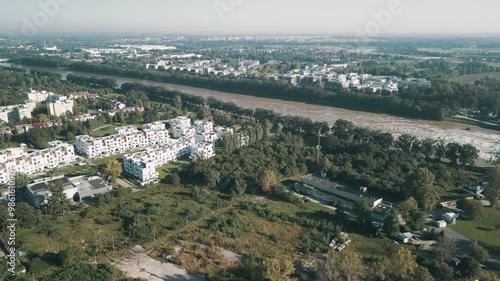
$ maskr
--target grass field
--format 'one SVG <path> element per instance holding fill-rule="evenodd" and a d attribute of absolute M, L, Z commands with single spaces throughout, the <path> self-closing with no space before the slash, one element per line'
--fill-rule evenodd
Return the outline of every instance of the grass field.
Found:
<path fill-rule="evenodd" d="M 500 255 L 500 229 L 497 229 L 497 226 L 500 225 L 500 210 L 491 208 L 485 208 L 485 214 L 484 218 L 473 221 L 469 221 L 461 220 L 457 222 L 457 225 L 451 227 L 465 236 L 473 240 L 477 240 L 481 244 L 498 255 Z"/>
<path fill-rule="evenodd" d="M 500 78 L 500 72 L 494 72 L 492 73 L 484 73 L 476 74 L 464 75 L 458 78 L 457 81 L 457 82 L 466 83 L 472 83 L 479 80 L 483 79 L 487 77 L 492 78 Z"/>
<path fill-rule="evenodd" d="M 100 128 L 91 132 L 91 135 L 94 137 L 101 137 L 113 134 L 114 132 L 115 126 L 111 125 L 107 125 Z"/>

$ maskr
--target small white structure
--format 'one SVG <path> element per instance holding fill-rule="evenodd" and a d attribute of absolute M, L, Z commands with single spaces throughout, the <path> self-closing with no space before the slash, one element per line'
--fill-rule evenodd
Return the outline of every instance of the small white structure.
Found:
<path fill-rule="evenodd" d="M 456 219 L 460 216 L 456 213 L 450 212 L 442 215 L 442 219 L 448 223 L 449 224 L 456 224 Z"/>
<path fill-rule="evenodd" d="M 436 221 L 436 226 L 440 228 L 446 228 L 447 226 L 447 222 L 443 220 L 438 220 L 440 221 Z"/>
<path fill-rule="evenodd" d="M 411 242 L 409 241 L 413 238 L 413 234 L 409 232 L 405 233 L 399 233 L 397 236 L 397 238 L 401 241 L 406 244 L 409 243 Z"/>

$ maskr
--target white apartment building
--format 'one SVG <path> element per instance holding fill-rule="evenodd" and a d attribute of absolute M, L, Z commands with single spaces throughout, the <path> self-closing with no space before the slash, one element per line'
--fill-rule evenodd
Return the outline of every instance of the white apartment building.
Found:
<path fill-rule="evenodd" d="M 190 155 L 190 160 L 207 159 L 215 156 L 215 152 L 213 143 L 202 143 L 196 144 L 193 138 L 185 138 L 183 139 L 172 139 L 170 143 L 166 145 L 157 146 L 153 148 L 149 148 L 144 151 L 124 156 L 124 166 L 123 166 L 125 173 L 141 180 L 144 185 L 159 177 L 156 169 L 167 164 L 174 162 L 178 159 Z"/>
<path fill-rule="evenodd" d="M 5 109 L 0 109 L 0 121 L 7 122 L 5 123 L 9 122 L 9 112 Z"/>
<path fill-rule="evenodd" d="M 161 122 L 156 122 L 152 123 L 143 125 L 142 130 L 145 131 L 161 131 L 166 130 L 166 126 L 165 123 Z"/>
<path fill-rule="evenodd" d="M 193 161 L 201 160 L 205 160 L 211 158 L 215 156 L 215 152 L 214 143 L 208 142 L 202 142 L 194 145 L 190 147 L 191 152 L 190 159 Z"/>
<path fill-rule="evenodd" d="M 63 143 L 59 141 L 49 143 L 49 148 L 28 154 L 26 148 L 11 149 L 0 152 L 0 184 L 5 184 L 10 180 L 14 180 L 16 173 L 22 173 L 28 175 L 40 172 L 46 169 L 52 169 L 75 162 L 75 154 L 73 145 Z"/>
<path fill-rule="evenodd" d="M 175 127 L 173 128 L 173 132 L 174 138 L 191 138 L 195 137 L 196 132 L 194 128 L 190 127 L 182 127 L 178 126 L 180 127 Z"/>
<path fill-rule="evenodd" d="M 74 101 L 70 99 L 60 98 L 60 99 L 52 101 L 53 102 L 47 102 L 47 108 L 49 112 L 50 115 L 59 116 L 57 117 L 67 114 L 67 112 L 73 113 Z"/>
<path fill-rule="evenodd" d="M 54 95 L 56 94 L 49 92 L 44 91 L 38 92 L 34 90 L 31 90 L 31 92 L 28 92 L 27 95 L 27 100 L 31 101 L 36 103 L 45 102 L 49 96 Z"/>
<path fill-rule="evenodd" d="M 169 125 L 170 123 L 170 128 L 174 128 L 178 127 L 183 128 L 191 128 L 191 119 L 187 117 L 183 116 L 180 116 L 176 118 L 171 120 L 170 119 Z"/>
<path fill-rule="evenodd" d="M 149 182 L 154 179 L 158 178 L 159 175 L 156 171 L 156 169 L 154 157 L 157 153 L 149 151 L 145 151 L 140 153 L 131 155 L 125 155 L 123 163 L 124 172 L 134 177 L 139 179 L 143 182 Z"/>
<path fill-rule="evenodd" d="M 138 130 L 133 126 L 118 128 L 115 129 L 115 134 L 110 136 L 94 138 L 87 135 L 76 137 L 75 148 L 78 153 L 92 158 L 93 157 L 118 154 L 126 152 L 133 149 L 168 144 L 169 142 L 169 135 L 167 129 L 160 130 L 162 126 L 157 123 L 143 125 L 143 130 Z M 153 130 L 150 128 L 155 128 L 158 130 Z"/>
<path fill-rule="evenodd" d="M 218 140 L 220 139 L 217 133 L 213 132 L 210 132 L 206 133 L 199 133 L 195 135 L 195 139 L 196 143 L 200 143 L 205 142 L 214 143 Z"/>
<path fill-rule="evenodd" d="M 197 133 L 209 133 L 213 132 L 214 128 L 213 124 L 212 122 L 200 121 L 195 121 L 194 123 L 194 127 Z"/>
<path fill-rule="evenodd" d="M 218 138 L 219 139 L 223 139 L 224 135 L 227 133 L 233 134 L 234 132 L 235 131 L 231 128 L 224 127 L 218 126 L 214 128 L 214 133 L 216 133 Z"/>
<path fill-rule="evenodd" d="M 115 128 L 114 130 L 114 134 L 117 135 L 121 135 L 134 133 L 138 132 L 138 131 L 137 127 L 133 126 L 126 126 L 124 127 Z"/>

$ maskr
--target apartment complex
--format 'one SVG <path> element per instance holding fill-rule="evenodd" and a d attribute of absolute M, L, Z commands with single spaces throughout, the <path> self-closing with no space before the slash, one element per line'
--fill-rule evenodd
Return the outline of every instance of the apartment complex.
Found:
<path fill-rule="evenodd" d="M 71 99 L 66 98 L 65 96 L 52 95 L 47 98 L 47 109 L 50 115 L 57 116 L 57 117 L 62 116 L 67 114 L 68 112 L 72 114 L 73 113 L 74 101 Z"/>
<path fill-rule="evenodd" d="M 215 156 L 215 143 L 223 134 L 220 132 L 229 132 L 233 129 L 225 129 L 221 127 L 217 127 L 217 132 L 214 131 L 213 123 L 202 121 L 195 121 L 193 126 L 190 118 L 184 117 L 178 117 L 168 122 L 174 133 L 175 139 L 170 139 L 167 144 L 159 145 L 141 152 L 124 156 L 124 172 L 139 179 L 144 183 L 150 182 L 159 176 L 156 169 L 169 163 L 175 162 L 177 159 L 189 156 L 190 160 L 207 159 Z"/>
<path fill-rule="evenodd" d="M 59 141 L 49 143 L 49 149 L 37 151 L 29 154 L 25 147 L 11 149 L 0 151 L 0 184 L 5 184 L 9 181 L 14 180 L 16 173 L 21 173 L 29 175 L 48 169 L 53 169 L 63 165 L 72 164 L 75 160 L 75 154 L 73 145 L 63 143 Z"/>
<path fill-rule="evenodd" d="M 23 104 L 7 106 L 0 107 L 0 120 L 4 122 L 15 121 L 21 121 L 26 118 L 31 119 L 32 117 L 32 112 L 34 109 L 36 105 L 35 103 L 25 103 L 27 104 Z"/>
<path fill-rule="evenodd" d="M 27 95 L 27 100 L 33 102 L 38 103 L 45 102 L 49 96 L 55 95 L 55 94 L 51 92 L 43 91 L 39 92 L 34 90 L 31 90 L 31 92 L 28 92 Z"/>
<path fill-rule="evenodd" d="M 132 126 L 117 128 L 116 127 L 114 135 L 104 137 L 96 138 L 86 135 L 76 137 L 75 148 L 77 153 L 90 157 L 94 157 L 112 155 L 124 153 L 133 149 L 161 145 L 169 143 L 169 135 L 165 125 L 160 122 L 155 122 L 157 123 L 145 124 L 140 131 L 136 127 Z"/>

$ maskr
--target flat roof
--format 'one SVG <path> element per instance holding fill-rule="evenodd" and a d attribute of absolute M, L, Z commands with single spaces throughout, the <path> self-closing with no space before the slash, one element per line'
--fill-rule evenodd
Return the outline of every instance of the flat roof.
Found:
<path fill-rule="evenodd" d="M 41 182 L 28 185 L 28 188 L 32 190 L 35 193 L 45 191 L 49 189 L 50 184 L 60 181 L 62 182 L 63 188 L 64 190 L 68 190 L 74 188 L 74 187 L 68 178 L 64 177 L 63 178 L 55 179 L 47 181 L 43 181 Z"/>
<path fill-rule="evenodd" d="M 369 206 L 373 206 L 376 200 L 382 199 L 378 198 L 370 197 L 370 194 L 364 193 L 356 192 L 351 188 L 346 187 L 330 181 L 326 179 L 323 179 L 312 175 L 308 175 L 301 178 L 300 181 L 301 183 L 306 184 L 312 187 L 317 188 L 326 193 L 333 196 L 338 197 L 345 200 L 353 202 L 359 202 L 363 201 L 368 202 Z"/>

